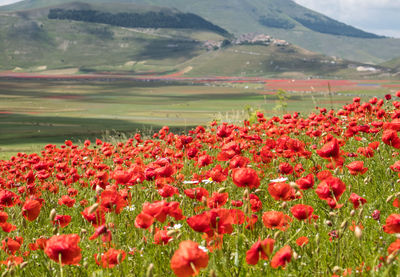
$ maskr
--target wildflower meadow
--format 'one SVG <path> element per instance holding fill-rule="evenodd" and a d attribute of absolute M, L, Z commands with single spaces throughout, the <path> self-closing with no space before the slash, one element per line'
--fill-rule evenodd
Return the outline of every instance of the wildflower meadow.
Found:
<path fill-rule="evenodd" d="M 166 126 L 149 138 L 138 134 L 127 140 L 114 144 L 99 139 L 76 145 L 68 140 L 61 146 L 48 144 L 38 153 L 17 153 L 9 159 L 0 161 L 0 246 L 1 276 L 205 276 L 396 276 L 400 274 L 399 254 L 400 246 L 400 137 L 400 93 L 379 98 L 374 97 L 363 103 L 359 98 L 337 110 L 317 109 L 306 115 L 295 112 L 267 118 L 261 111 L 239 125 L 213 121 L 207 126 L 199 126 L 186 133 L 175 134 Z"/>

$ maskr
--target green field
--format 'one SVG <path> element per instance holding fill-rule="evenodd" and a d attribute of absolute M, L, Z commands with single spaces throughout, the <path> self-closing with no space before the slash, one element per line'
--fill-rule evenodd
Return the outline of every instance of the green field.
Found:
<path fill-rule="evenodd" d="M 184 131 L 200 124 L 206 124 L 215 119 L 223 121 L 240 122 L 249 116 L 245 108 L 250 107 L 254 110 L 263 110 L 267 115 L 280 114 L 284 111 L 275 108 L 279 105 L 277 96 L 265 90 L 264 85 L 259 83 L 219 83 L 195 84 L 191 82 L 143 81 L 71 81 L 49 80 L 4 80 L 0 80 L 0 158 L 8 157 L 18 151 L 35 152 L 46 143 L 61 143 L 68 139 L 78 142 L 88 138 L 117 136 L 122 133 L 129 135 L 139 130 L 143 132 L 151 133 L 165 125 Z M 332 87 L 333 94 L 329 95 L 325 92 L 302 93 L 288 92 L 287 111 L 309 112 L 316 106 L 331 108 L 337 108 L 348 102 L 355 96 L 382 96 L 390 90 L 386 89 L 367 90 L 363 91 L 357 90 L 339 92 Z"/>

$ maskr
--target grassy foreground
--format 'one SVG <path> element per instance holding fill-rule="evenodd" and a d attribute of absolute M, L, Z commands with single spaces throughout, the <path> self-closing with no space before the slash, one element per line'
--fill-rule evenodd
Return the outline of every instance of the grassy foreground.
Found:
<path fill-rule="evenodd" d="M 68 140 L 61 146 L 48 144 L 39 155 L 19 153 L 8 160 L 0 161 L 0 223 L 2 244 L 0 254 L 2 274 L 12 276 L 158 276 L 173 273 L 178 276 L 342 276 L 350 275 L 377 276 L 397 276 L 400 272 L 398 257 L 400 242 L 396 237 L 400 232 L 398 179 L 400 139 L 398 135 L 400 102 L 374 98 L 362 104 L 356 97 L 353 102 L 342 109 L 327 112 L 324 108 L 308 115 L 286 114 L 281 117 L 266 117 L 258 112 L 249 121 L 236 125 L 214 122 L 206 128 L 198 127 L 183 134 L 174 134 L 165 126 L 150 139 L 144 140 L 138 134 L 115 145 L 97 139 L 78 147 Z"/>

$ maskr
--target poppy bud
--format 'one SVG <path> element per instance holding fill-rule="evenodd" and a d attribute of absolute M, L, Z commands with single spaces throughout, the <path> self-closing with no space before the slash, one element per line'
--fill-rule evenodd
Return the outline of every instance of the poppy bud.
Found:
<path fill-rule="evenodd" d="M 351 216 L 353 217 L 355 214 L 355 210 L 351 210 L 350 215 Z"/>
<path fill-rule="evenodd" d="M 329 216 L 332 217 L 336 216 L 336 213 L 334 212 L 329 212 Z"/>
<path fill-rule="evenodd" d="M 179 233 L 179 230 L 171 230 L 167 232 L 167 236 L 171 237 L 172 236 L 177 235 L 175 234 Z"/>
<path fill-rule="evenodd" d="M 387 203 L 391 201 L 394 197 L 394 195 L 390 195 L 386 200 Z"/>
<path fill-rule="evenodd" d="M 20 266 L 21 269 L 25 268 L 28 264 L 28 262 L 24 261 L 26 262 L 21 263 Z"/>
<path fill-rule="evenodd" d="M 280 232 L 281 231 L 277 231 L 274 235 L 274 240 L 277 240 L 278 236 L 279 238 Z"/>
<path fill-rule="evenodd" d="M 358 215 L 359 215 L 360 218 L 363 212 L 363 208 L 362 207 L 359 211 Z"/>
<path fill-rule="evenodd" d="M 386 264 L 391 264 L 394 260 L 396 258 L 396 254 L 395 256 L 393 252 L 392 254 L 390 254 L 387 258 L 386 262 L 388 263 Z"/>
<path fill-rule="evenodd" d="M 287 202 L 282 202 L 281 206 L 283 210 L 284 209 L 287 208 Z"/>
<path fill-rule="evenodd" d="M 52 209 L 50 212 L 49 218 L 51 222 L 52 221 L 53 221 L 56 215 L 57 214 L 55 209 Z"/>
<path fill-rule="evenodd" d="M 119 253 L 117 256 L 117 260 L 118 264 L 121 263 L 122 259 L 122 253 Z"/>
<path fill-rule="evenodd" d="M 249 197 L 249 193 L 248 189 L 246 189 L 243 194 L 243 198 L 246 199 L 250 198 Z"/>
<path fill-rule="evenodd" d="M 93 205 L 89 207 L 88 212 L 88 214 L 93 214 L 97 209 L 99 205 L 100 204 L 97 203 L 93 204 Z"/>
<path fill-rule="evenodd" d="M 358 226 L 356 226 L 354 232 L 357 239 L 361 239 L 362 235 L 362 231 L 360 227 Z"/>
<path fill-rule="evenodd" d="M 152 262 L 148 267 L 146 273 L 146 277 L 152 277 L 153 275 L 154 264 Z"/>
<path fill-rule="evenodd" d="M 218 193 L 222 193 L 226 191 L 226 189 L 227 188 L 223 187 L 219 189 L 218 192 Z"/>
<path fill-rule="evenodd" d="M 211 270 L 209 276 L 212 277 L 216 277 L 217 276 L 214 270 Z"/>
<path fill-rule="evenodd" d="M 331 227 L 332 225 L 333 227 L 333 225 L 332 221 L 328 220 L 327 221 L 326 219 L 325 224 Z"/>
<path fill-rule="evenodd" d="M 344 220 L 340 226 L 341 229 L 344 230 L 346 229 L 348 224 L 347 220 Z"/>
<path fill-rule="evenodd" d="M 338 266 L 334 266 L 332 270 L 333 273 L 335 274 L 339 272 L 340 271 L 340 267 Z"/>
<path fill-rule="evenodd" d="M 101 188 L 101 187 L 97 185 L 95 190 L 96 192 L 96 194 L 101 194 L 102 190 L 103 192 L 103 188 Z"/>
<path fill-rule="evenodd" d="M 294 182 L 290 182 L 289 184 L 292 188 L 297 189 L 300 187 Z"/>
<path fill-rule="evenodd" d="M 299 257 L 298 253 L 294 251 L 293 251 L 292 255 L 295 260 L 297 260 Z"/>

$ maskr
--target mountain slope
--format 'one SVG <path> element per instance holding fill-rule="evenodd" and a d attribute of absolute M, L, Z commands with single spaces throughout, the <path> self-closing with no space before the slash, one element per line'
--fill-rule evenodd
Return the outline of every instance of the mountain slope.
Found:
<path fill-rule="evenodd" d="M 154 73 L 173 70 L 176 65 L 207 51 L 202 45 L 202 40 L 222 40 L 226 37 L 212 30 L 181 29 L 164 28 L 160 31 L 136 28 L 126 28 L 107 24 L 91 23 L 67 20 L 56 20 L 47 18 L 50 8 L 40 8 L 22 12 L 12 12 L 2 13 L 0 17 L 0 70 L 10 70 L 14 69 L 26 71 L 35 71 L 49 69 L 92 67 L 108 65 L 115 66 L 119 69 L 131 72 L 139 72 L 155 71 Z M 52 8 L 75 9 L 96 9 L 96 6 L 83 3 L 73 3 L 60 6 L 52 6 Z M 130 5 L 131 10 L 136 12 L 161 11 L 152 7 L 140 7 L 136 5 Z M 177 14 L 176 11 L 163 9 L 163 13 Z M 129 11 L 128 7 L 122 5 L 123 11 Z M 114 6 L 115 12 L 122 11 Z"/>
<path fill-rule="evenodd" d="M 114 2 L 134 3 L 145 5 L 153 5 L 179 9 L 180 11 L 194 13 L 231 32 L 237 34 L 252 32 L 265 33 L 283 39 L 307 49 L 325 54 L 363 62 L 378 63 L 395 58 L 400 48 L 400 39 L 384 38 L 371 34 L 336 21 L 301 6 L 290 0 L 229 0 L 223 1 L 209 0 L 119 0 Z M 36 8 L 68 2 L 68 0 L 26 0 L 0 9 L 6 10 L 16 10 Z M 105 0 L 84 0 L 89 3 L 99 3 L 106 2 Z"/>
<path fill-rule="evenodd" d="M 400 71 L 400 57 L 397 57 L 397 58 L 390 60 L 381 64 L 382 66 L 394 69 L 395 70 Z"/>

